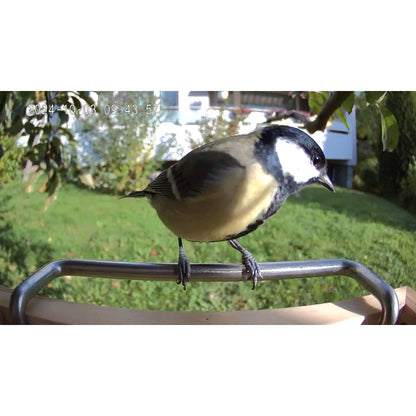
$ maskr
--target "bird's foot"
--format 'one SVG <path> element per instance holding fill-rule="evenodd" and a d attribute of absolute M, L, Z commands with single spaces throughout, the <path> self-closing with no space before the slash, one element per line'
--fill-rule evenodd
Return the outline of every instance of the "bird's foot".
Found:
<path fill-rule="evenodd" d="M 191 270 L 191 265 L 189 260 L 187 256 L 184 251 L 183 247 L 179 247 L 179 259 L 178 263 L 179 269 L 179 277 L 177 281 L 177 284 L 181 284 L 183 285 L 183 289 L 186 290 L 186 286 L 189 281 Z"/>
<path fill-rule="evenodd" d="M 257 284 L 259 280 L 263 279 L 259 268 L 257 263 L 252 254 L 241 245 L 238 241 L 234 239 L 228 240 L 232 247 L 239 251 L 242 255 L 242 262 L 249 274 L 248 280 L 251 279 L 253 280 L 253 290 L 255 289 Z"/>
<path fill-rule="evenodd" d="M 252 254 L 250 252 L 246 251 L 242 256 L 242 262 L 246 269 L 250 275 L 248 279 L 248 280 L 252 279 L 253 283 L 253 285 L 252 289 L 254 290 L 259 280 L 263 279 L 257 262 L 254 258 Z"/>

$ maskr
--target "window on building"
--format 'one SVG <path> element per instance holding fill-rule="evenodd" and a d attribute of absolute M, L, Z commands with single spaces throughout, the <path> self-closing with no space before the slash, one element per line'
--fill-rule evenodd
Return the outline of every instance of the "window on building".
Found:
<path fill-rule="evenodd" d="M 178 98 L 178 92 L 176 91 L 161 91 L 160 95 L 161 103 L 161 107 L 164 108 L 177 108 L 179 103 Z"/>

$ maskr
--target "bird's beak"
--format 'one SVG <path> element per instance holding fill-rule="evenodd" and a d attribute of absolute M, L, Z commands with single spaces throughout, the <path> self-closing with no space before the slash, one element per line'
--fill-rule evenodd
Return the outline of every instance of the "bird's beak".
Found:
<path fill-rule="evenodd" d="M 317 182 L 321 184 L 329 190 L 333 192 L 335 192 L 335 189 L 331 181 L 328 176 L 329 175 L 324 175 L 326 176 L 319 177 L 317 180 Z"/>

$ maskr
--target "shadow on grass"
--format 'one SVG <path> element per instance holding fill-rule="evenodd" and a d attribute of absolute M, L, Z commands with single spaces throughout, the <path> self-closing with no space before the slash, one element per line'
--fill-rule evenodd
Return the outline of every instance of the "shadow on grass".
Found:
<path fill-rule="evenodd" d="M 49 244 L 42 241 L 32 241 L 18 234 L 14 223 L 7 215 L 11 208 L 7 206 L 11 197 L 6 196 L 1 199 L 0 212 L 0 286 L 15 287 L 22 281 L 35 271 L 45 264 L 54 260 L 54 256 L 53 247 Z M 62 298 L 66 289 L 61 284 L 57 287 L 50 287 L 42 291 L 43 295 L 58 297 Z"/>
<path fill-rule="evenodd" d="M 354 217 L 361 221 L 379 223 L 409 231 L 416 231 L 416 217 L 393 203 L 380 197 L 373 195 L 341 188 L 336 188 L 335 194 L 331 193 L 316 186 L 302 190 L 300 198 L 294 197 L 290 198 L 291 203 L 318 208 L 323 211 L 335 211 L 349 217 Z"/>

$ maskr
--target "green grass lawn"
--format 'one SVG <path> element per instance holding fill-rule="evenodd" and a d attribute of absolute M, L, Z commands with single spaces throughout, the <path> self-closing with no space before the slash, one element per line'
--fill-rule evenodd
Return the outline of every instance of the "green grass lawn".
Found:
<path fill-rule="evenodd" d="M 94 192 L 66 184 L 59 193 L 57 201 L 43 214 L 42 209 L 46 195 L 35 192 L 26 195 L 22 182 L 15 182 L 0 189 L 0 285 L 13 287 L 45 263 L 64 258 L 94 259 L 144 262 L 177 262 L 177 239 L 160 222 L 156 213 L 145 199 L 124 199 Z M 291 197 L 277 214 L 255 232 L 240 239 L 241 243 L 250 250 L 259 262 L 335 258 L 347 258 L 361 262 L 371 268 L 394 287 L 409 285 L 416 289 L 416 218 L 397 206 L 378 197 L 338 187 L 335 194 L 315 185 L 302 191 L 300 197 Z M 329 277 L 260 282 L 255 292 L 251 290 L 251 282 L 229 283 L 193 283 L 192 278 L 186 292 L 174 282 L 125 281 L 71 276 L 56 279 L 41 294 L 73 301 L 132 308 L 163 310 L 231 310 L 277 308 L 338 300 L 368 294 L 353 279 L 346 277 Z M 185 249 L 192 262 L 240 262 L 240 255 L 225 242 L 215 243 L 185 243 Z"/>

